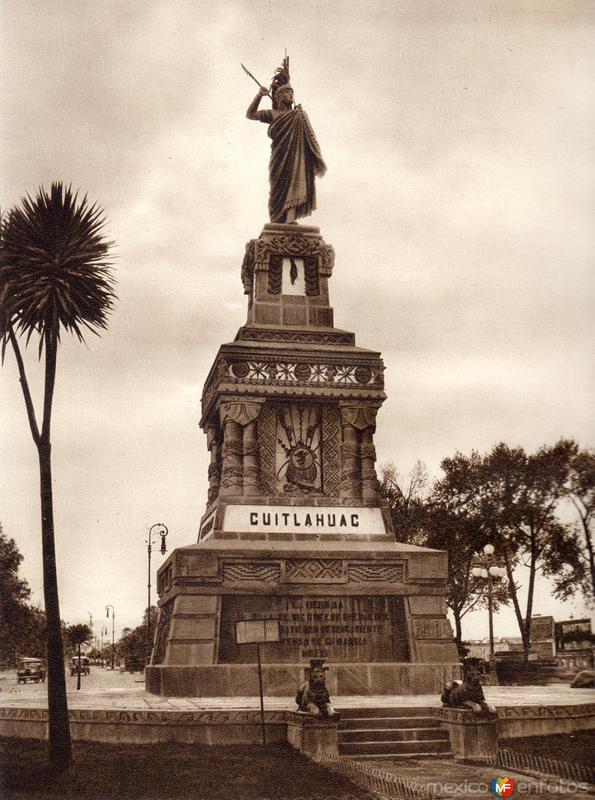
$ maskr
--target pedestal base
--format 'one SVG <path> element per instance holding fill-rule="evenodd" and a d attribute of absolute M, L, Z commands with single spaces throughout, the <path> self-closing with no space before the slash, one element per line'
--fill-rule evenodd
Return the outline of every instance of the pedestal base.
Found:
<path fill-rule="evenodd" d="M 447 682 L 460 679 L 460 665 L 456 663 L 428 664 L 400 663 L 333 664 L 327 673 L 326 684 L 331 696 L 376 695 L 407 695 L 434 694 L 438 697 Z M 194 666 L 172 666 L 156 665 L 146 667 L 146 690 L 154 694 L 171 697 L 237 697 L 258 695 L 258 672 L 256 664 L 218 664 Z M 303 663 L 289 664 L 262 664 L 264 696 L 292 697 L 303 680 L 304 670 Z"/>

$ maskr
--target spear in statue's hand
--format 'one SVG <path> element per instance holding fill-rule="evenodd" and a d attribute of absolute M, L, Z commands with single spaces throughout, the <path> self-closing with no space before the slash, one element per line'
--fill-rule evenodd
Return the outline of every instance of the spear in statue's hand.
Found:
<path fill-rule="evenodd" d="M 271 96 L 269 90 L 259 82 L 251 72 L 242 64 L 241 65 L 241 66 L 245 73 L 251 78 L 259 85 L 260 89 L 266 92 L 266 95 Z"/>

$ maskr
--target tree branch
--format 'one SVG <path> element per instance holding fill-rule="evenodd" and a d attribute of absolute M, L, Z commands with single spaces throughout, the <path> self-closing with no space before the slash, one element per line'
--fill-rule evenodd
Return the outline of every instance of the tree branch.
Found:
<path fill-rule="evenodd" d="M 33 439 L 37 446 L 40 441 L 40 435 L 35 413 L 22 356 L 17 339 L 11 323 L 7 327 L 10 340 L 14 351 L 18 369 L 20 382 L 24 398 L 29 423 Z"/>

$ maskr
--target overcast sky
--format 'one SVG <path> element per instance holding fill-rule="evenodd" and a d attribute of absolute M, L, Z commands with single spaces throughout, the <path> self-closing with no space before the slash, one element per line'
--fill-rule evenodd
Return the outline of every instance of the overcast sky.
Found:
<path fill-rule="evenodd" d="M 107 209 L 109 237 L 117 243 L 118 302 L 106 333 L 82 346 L 66 339 L 60 352 L 53 427 L 56 529 L 62 617 L 70 623 L 93 620 L 98 634 L 107 602 L 116 608 L 116 630 L 139 623 L 146 603 L 146 531 L 156 521 L 168 524 L 170 548 L 194 543 L 206 500 L 208 452 L 198 425 L 201 389 L 220 343 L 232 340 L 247 314 L 239 273 L 246 241 L 257 237 L 267 217 L 269 143 L 265 126 L 244 118 L 256 87 L 240 70 L 241 61 L 267 84 L 287 47 L 296 99 L 308 112 L 329 169 L 318 185 L 318 210 L 310 220 L 336 249 L 336 268 L 329 287 L 337 326 L 356 331 L 358 344 L 384 353 L 388 399 L 380 413 L 376 440 L 380 464 L 393 461 L 405 472 L 420 458 L 436 476 L 442 458 L 456 451 L 487 450 L 500 441 L 533 449 L 566 435 L 593 446 L 593 280 L 595 181 L 595 3 L 569 0 L 417 0 L 381 2 L 118 0 L 0 0 L 2 125 L 0 205 L 5 208 L 57 178 L 79 188 Z M 0 399 L 0 520 L 25 557 L 22 569 L 37 602 L 42 600 L 37 464 L 11 352 L 6 355 Z M 541 583 L 536 610 L 563 618 L 585 614 L 581 600 L 559 605 Z M 511 611 L 495 620 L 496 635 L 517 633 Z M 469 636 L 487 634 L 486 613 L 474 617 L 464 632 Z"/>

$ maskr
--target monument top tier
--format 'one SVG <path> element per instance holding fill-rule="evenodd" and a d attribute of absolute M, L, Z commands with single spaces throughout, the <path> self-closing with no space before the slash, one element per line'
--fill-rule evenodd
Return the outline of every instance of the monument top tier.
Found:
<path fill-rule="evenodd" d="M 253 239 L 247 244 L 241 273 L 244 291 L 249 297 L 247 325 L 273 327 L 303 327 L 328 329 L 333 327 L 333 310 L 329 304 L 328 282 L 334 266 L 334 249 L 325 243 L 317 227 L 294 224 L 269 223 L 265 225 L 258 239 Z M 353 344 L 353 334 L 348 341 Z"/>
<path fill-rule="evenodd" d="M 207 509 L 200 526 L 199 541 L 209 538 L 271 539 L 336 538 L 355 540 L 394 540 L 390 520 L 378 496 L 373 438 L 377 410 L 385 399 L 383 377 L 384 366 L 378 352 L 356 347 L 354 333 L 334 328 L 327 284 L 334 266 L 334 249 L 323 240 L 318 228 L 290 223 L 266 223 L 259 237 L 247 243 L 241 275 L 248 302 L 247 320 L 233 341 L 221 346 L 203 390 L 201 427 L 205 430 L 211 455 Z"/>

